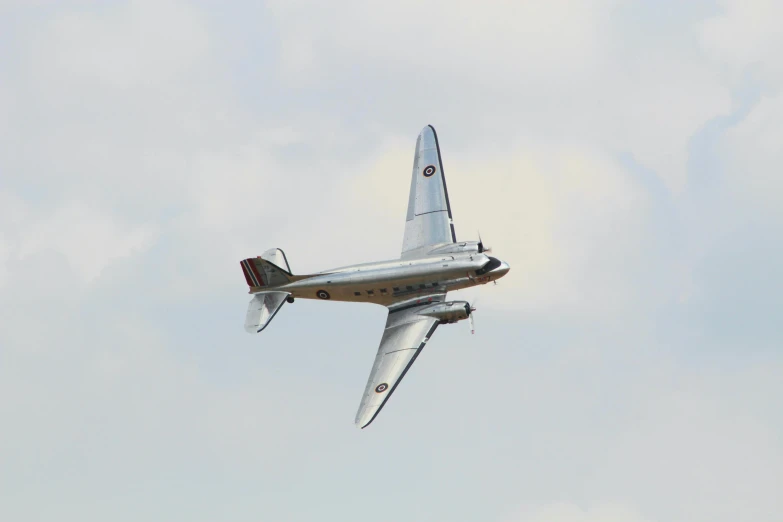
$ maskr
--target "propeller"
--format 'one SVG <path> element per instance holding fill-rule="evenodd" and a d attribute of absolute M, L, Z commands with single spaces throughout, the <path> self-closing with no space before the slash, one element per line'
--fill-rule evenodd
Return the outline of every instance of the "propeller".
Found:
<path fill-rule="evenodd" d="M 478 233 L 479 240 L 478 245 L 478 251 L 479 253 L 486 252 L 491 252 L 491 247 L 485 247 L 482 240 L 480 233 L 479 231 Z"/>
<path fill-rule="evenodd" d="M 473 304 L 467 303 L 466 308 L 468 315 L 469 323 L 471 331 L 471 334 L 475 334 L 475 329 L 474 316 L 473 311 L 474 313 L 477 309 L 475 306 L 478 300 L 474 300 Z"/>

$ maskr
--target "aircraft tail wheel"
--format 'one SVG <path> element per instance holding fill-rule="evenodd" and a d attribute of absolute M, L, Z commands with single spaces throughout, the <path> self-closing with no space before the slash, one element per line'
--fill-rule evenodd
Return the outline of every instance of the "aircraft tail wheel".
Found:
<path fill-rule="evenodd" d="M 289 303 L 293 303 L 295 299 L 294 298 L 294 297 L 290 295 L 286 297 L 286 301 Z"/>

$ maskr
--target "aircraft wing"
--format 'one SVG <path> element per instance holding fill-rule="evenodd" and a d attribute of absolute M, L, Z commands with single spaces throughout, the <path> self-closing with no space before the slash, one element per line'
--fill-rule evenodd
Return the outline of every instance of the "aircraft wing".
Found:
<path fill-rule="evenodd" d="M 355 421 L 358 427 L 363 428 L 370 424 L 385 405 L 434 332 L 438 324 L 438 320 L 431 317 L 418 315 L 419 310 L 435 302 L 445 300 L 445 293 L 434 296 L 434 301 L 420 304 L 413 304 L 390 307 L 384 332 L 361 402 Z"/>
<path fill-rule="evenodd" d="M 417 140 L 412 175 L 402 252 L 402 257 L 415 254 L 415 250 L 431 245 L 457 242 L 452 221 L 452 216 L 439 147 L 436 133 L 433 127 L 428 125 L 421 132 Z"/>

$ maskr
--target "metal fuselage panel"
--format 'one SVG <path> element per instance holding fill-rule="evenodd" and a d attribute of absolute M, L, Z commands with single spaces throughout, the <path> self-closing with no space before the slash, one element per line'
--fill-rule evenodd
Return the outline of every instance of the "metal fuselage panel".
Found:
<path fill-rule="evenodd" d="M 490 259 L 484 254 L 471 254 L 442 255 L 413 259 L 401 259 L 348 266 L 322 272 L 298 281 L 275 287 L 274 289 L 289 292 L 296 298 L 316 299 L 355 302 L 369 302 L 385 305 L 398 301 L 402 298 L 422 296 L 465 288 L 479 284 L 485 284 L 503 275 L 490 272 L 477 277 L 474 272 L 488 263 Z"/>

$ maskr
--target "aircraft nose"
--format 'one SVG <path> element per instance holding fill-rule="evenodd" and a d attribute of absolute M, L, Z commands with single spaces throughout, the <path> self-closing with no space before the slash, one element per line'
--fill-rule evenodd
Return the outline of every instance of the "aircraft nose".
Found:
<path fill-rule="evenodd" d="M 493 271 L 498 274 L 497 277 L 499 278 L 504 276 L 509 272 L 510 268 L 509 264 L 501 260 L 501 264 Z"/>

